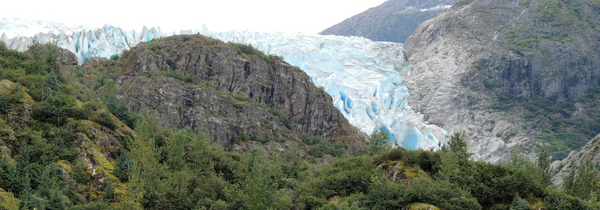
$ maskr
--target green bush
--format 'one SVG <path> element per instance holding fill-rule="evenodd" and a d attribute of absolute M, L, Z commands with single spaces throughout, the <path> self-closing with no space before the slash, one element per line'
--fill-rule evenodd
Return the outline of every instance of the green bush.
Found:
<path fill-rule="evenodd" d="M 247 44 L 242 44 L 230 42 L 228 43 L 232 46 L 233 46 L 236 51 L 238 55 L 245 55 L 243 54 L 251 55 L 255 55 L 261 57 L 264 55 L 263 53 L 256 49 L 251 45 Z"/>
<path fill-rule="evenodd" d="M 0 98 L 0 113 L 5 114 L 12 108 L 11 106 L 11 102 L 7 94 L 3 94 Z"/>
<path fill-rule="evenodd" d="M 100 112 L 102 113 L 98 113 L 96 117 L 95 116 L 94 121 L 101 125 L 102 125 L 114 130 L 116 128 L 116 124 L 114 120 L 110 114 L 106 112 Z"/>
<path fill-rule="evenodd" d="M 117 159 L 115 163 L 114 174 L 117 178 L 123 182 L 125 182 L 129 181 L 129 178 L 134 167 L 135 162 L 134 161 L 126 150 L 122 150 L 120 155 L 118 159 Z"/>
<path fill-rule="evenodd" d="M 150 41 L 149 44 L 149 49 L 153 51 L 154 52 L 159 52 L 161 50 L 161 46 L 159 42 L 158 44 L 158 41 Z"/>
<path fill-rule="evenodd" d="M 87 176 L 85 172 L 85 167 L 82 163 L 78 162 L 77 162 L 73 168 L 72 176 L 75 181 L 79 183 L 86 183 L 87 181 Z"/>

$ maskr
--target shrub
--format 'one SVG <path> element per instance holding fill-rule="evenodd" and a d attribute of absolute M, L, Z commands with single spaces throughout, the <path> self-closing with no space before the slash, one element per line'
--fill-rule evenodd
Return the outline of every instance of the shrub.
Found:
<path fill-rule="evenodd" d="M 79 183 L 86 183 L 87 181 L 87 176 L 85 173 L 85 168 L 83 164 L 79 162 L 77 162 L 73 168 L 72 176 L 75 181 Z"/>
<path fill-rule="evenodd" d="M 10 111 L 11 107 L 11 103 L 7 95 L 5 94 L 3 94 L 0 98 L 0 113 L 5 114 L 9 111 Z"/>
<path fill-rule="evenodd" d="M 122 150 L 120 155 L 115 164 L 114 173 L 114 175 L 118 178 L 123 182 L 127 182 L 129 179 L 130 174 L 133 169 L 134 165 L 134 161 L 131 157 L 128 151 Z"/>
<path fill-rule="evenodd" d="M 113 54 L 110 58 L 110 60 L 115 61 L 116 61 L 121 57 L 117 54 Z"/>
<path fill-rule="evenodd" d="M 94 119 L 94 121 L 101 125 L 102 125 L 114 130 L 116 128 L 116 124 L 114 120 L 110 114 L 106 112 L 100 112 Z"/>
<path fill-rule="evenodd" d="M 158 44 L 158 41 L 152 41 L 150 42 L 149 43 L 149 49 L 153 51 L 154 52 L 159 52 L 161 50 L 161 46 L 159 42 Z"/>
<path fill-rule="evenodd" d="M 230 45 L 233 46 L 236 51 L 238 55 L 248 54 L 249 55 L 255 55 L 261 57 L 264 55 L 263 53 L 256 49 L 251 45 L 247 44 L 242 44 L 229 42 Z"/>

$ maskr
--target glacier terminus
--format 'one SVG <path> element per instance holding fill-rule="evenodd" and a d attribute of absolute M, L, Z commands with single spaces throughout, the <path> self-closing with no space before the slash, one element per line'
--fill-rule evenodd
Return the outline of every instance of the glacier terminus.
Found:
<path fill-rule="evenodd" d="M 352 124 L 369 135 L 379 129 L 384 130 L 390 138 L 390 142 L 408 149 L 435 149 L 449 138 L 447 133 L 444 129 L 426 122 L 421 114 L 414 112 L 407 103 L 409 93 L 402 76 L 410 71 L 412 67 L 404 58 L 402 44 L 387 42 L 374 42 L 368 39 L 359 37 L 346 37 L 327 35 L 309 35 L 297 33 L 265 33 L 245 31 L 211 32 L 205 27 L 199 29 L 167 32 L 160 29 L 143 27 L 141 31 L 127 30 L 108 25 L 100 28 L 68 25 L 50 22 L 13 19 L 1 19 L 0 24 L 0 40 L 6 43 L 9 48 L 24 51 L 33 40 L 43 43 L 53 43 L 76 54 L 80 65 L 91 57 L 109 57 L 115 54 L 119 54 L 141 42 L 177 34 L 200 34 L 229 42 L 249 44 L 267 54 L 282 56 L 285 61 L 301 69 L 308 74 L 315 85 L 324 89 L 333 99 L 334 104 Z"/>

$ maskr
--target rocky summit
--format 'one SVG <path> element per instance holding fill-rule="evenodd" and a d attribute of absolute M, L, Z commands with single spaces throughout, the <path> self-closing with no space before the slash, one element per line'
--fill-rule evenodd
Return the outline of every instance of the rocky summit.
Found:
<path fill-rule="evenodd" d="M 458 0 L 389 0 L 378 6 L 371 8 L 363 12 L 345 20 L 320 32 L 320 34 L 327 35 L 352 36 L 360 36 L 368 38 L 375 41 L 383 41 L 404 43 L 405 41 L 421 23 L 434 17 L 442 13 Z"/>
<path fill-rule="evenodd" d="M 119 87 L 119 97 L 126 101 L 133 111 L 148 109 L 156 112 L 160 126 L 178 128 L 190 127 L 203 129 L 208 136 L 224 145 L 230 145 L 237 139 L 246 137 L 256 140 L 274 140 L 278 141 L 299 140 L 300 134 L 306 134 L 323 137 L 324 139 L 345 144 L 351 154 L 361 154 L 366 145 L 367 136 L 353 127 L 333 105 L 331 97 L 311 83 L 309 77 L 298 68 L 283 62 L 280 57 L 265 55 L 247 45 L 225 43 L 221 41 L 199 35 L 180 35 L 142 43 L 128 51 L 120 58 L 124 65 L 122 71 L 115 81 Z"/>

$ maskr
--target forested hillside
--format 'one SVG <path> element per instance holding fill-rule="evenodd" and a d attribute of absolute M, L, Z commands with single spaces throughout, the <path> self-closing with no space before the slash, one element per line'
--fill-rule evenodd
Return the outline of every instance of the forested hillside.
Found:
<path fill-rule="evenodd" d="M 472 161 L 464 140 L 456 133 L 449 144 L 439 151 L 409 151 L 401 148 L 391 149 L 384 131 L 372 136 L 362 155 L 349 155 L 343 141 L 336 143 L 336 132 L 329 139 L 309 134 L 282 140 L 266 135 L 256 138 L 242 135 L 227 143 L 206 135 L 200 126 L 169 127 L 150 106 L 131 112 L 126 101 L 118 97 L 120 88 L 114 80 L 128 68 L 124 62 L 135 50 L 125 53 L 124 58 L 96 59 L 83 66 L 73 66 L 74 55 L 53 46 L 34 44 L 25 53 L 9 50 L 0 43 L 0 116 L 1 120 L 0 209 L 391 209 L 414 208 L 447 209 L 516 209 L 542 208 L 547 209 L 600 209 L 600 203 L 595 194 L 600 192 L 599 181 L 599 171 L 591 165 L 582 164 L 581 169 L 568 174 L 563 189 L 550 186 L 549 157 L 543 154 L 536 164 L 515 153 L 508 162 L 497 165 Z M 218 86 L 202 83 L 200 78 L 167 71 L 153 75 L 129 74 L 160 80 L 176 81 L 183 85 L 196 85 L 217 90 Z M 244 112 L 244 105 L 258 107 L 268 112 L 269 106 L 222 91 L 218 93 L 234 102 L 240 113 Z M 163 53 L 179 40 L 187 39 L 181 36 L 139 46 L 155 53 Z M 242 55 L 255 49 L 228 43 Z M 274 118 L 285 127 L 284 118 Z"/>

